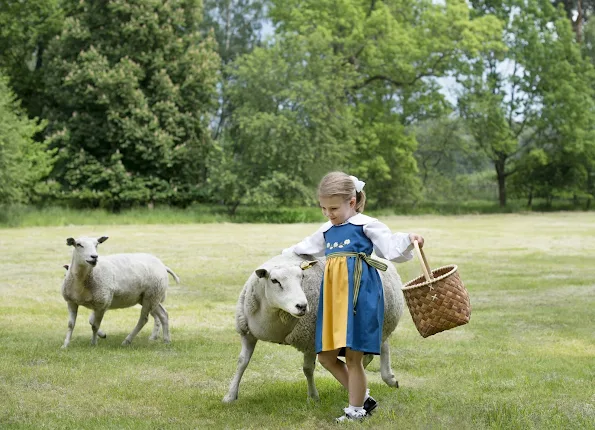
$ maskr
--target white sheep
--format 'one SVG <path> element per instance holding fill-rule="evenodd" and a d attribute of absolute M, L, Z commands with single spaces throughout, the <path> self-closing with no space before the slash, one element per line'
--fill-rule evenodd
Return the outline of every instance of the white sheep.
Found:
<path fill-rule="evenodd" d="M 155 256 L 143 253 L 127 254 L 118 254 L 99 257 L 97 253 L 97 246 L 109 238 L 104 236 L 99 238 L 82 237 L 77 239 L 70 238 L 66 240 L 67 245 L 74 247 L 72 260 L 62 284 L 62 294 L 67 303 L 69 314 L 68 329 L 63 348 L 69 345 L 76 320 L 79 305 L 81 305 L 93 310 L 89 320 L 93 331 L 91 345 L 96 345 L 98 336 L 105 337 L 104 333 L 99 330 L 105 312 L 109 309 L 126 308 L 138 304 L 142 306 L 140 318 L 134 329 L 124 340 L 123 345 L 129 345 L 146 323 L 150 313 L 155 319 L 155 327 L 151 337 L 156 338 L 161 324 L 163 331 L 163 341 L 170 342 L 168 314 L 161 304 L 165 300 L 168 283 L 168 272 L 179 283 L 179 277 Z"/>
<path fill-rule="evenodd" d="M 154 326 L 153 331 L 149 339 L 151 340 L 155 340 L 158 338 L 161 327 L 160 319 L 158 317 L 155 312 L 150 312 L 154 320 Z M 99 338 L 106 338 L 107 336 L 105 332 L 98 328 L 97 334 Z M 92 325 L 95 318 L 94 312 L 92 312 L 89 318 L 89 323 Z M 70 266 L 68 263 L 63 265 L 67 273 Z M 177 281 L 179 282 L 179 278 Z"/>
<path fill-rule="evenodd" d="M 236 309 L 236 331 L 241 335 L 241 350 L 235 375 L 223 400 L 226 404 L 237 399 L 240 381 L 251 357 L 258 340 L 266 341 L 293 346 L 304 354 L 303 371 L 307 380 L 308 398 L 319 399 L 313 376 L 316 362 L 315 343 L 315 329 L 320 289 L 325 259 L 313 259 L 309 261 L 310 268 L 302 269 L 306 260 L 294 254 L 283 254 L 275 257 L 265 263 L 249 277 L 240 294 Z M 404 299 L 401 291 L 402 283 L 393 264 L 386 260 L 378 259 L 388 264 L 388 270 L 380 273 L 384 290 L 385 307 L 380 362 L 381 377 L 386 384 L 393 387 L 399 387 L 391 368 L 388 337 L 395 330 L 404 308 Z M 363 362 L 367 366 L 374 356 L 368 354 Z"/>

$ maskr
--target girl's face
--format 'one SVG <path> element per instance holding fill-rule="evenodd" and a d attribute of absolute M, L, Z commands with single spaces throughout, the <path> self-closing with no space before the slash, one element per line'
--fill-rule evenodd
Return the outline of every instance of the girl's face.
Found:
<path fill-rule="evenodd" d="M 356 198 L 352 197 L 351 199 L 347 200 L 340 196 L 332 196 L 328 197 L 320 197 L 319 200 L 323 215 L 329 219 L 333 225 L 340 225 L 356 214 L 355 208 Z"/>

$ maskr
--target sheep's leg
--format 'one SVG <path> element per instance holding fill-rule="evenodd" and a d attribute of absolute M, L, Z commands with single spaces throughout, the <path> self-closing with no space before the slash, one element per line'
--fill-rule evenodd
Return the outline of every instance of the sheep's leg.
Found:
<path fill-rule="evenodd" d="M 126 337 L 122 344 L 123 346 L 130 345 L 135 337 L 146 324 L 148 320 L 149 311 L 149 307 L 145 303 L 142 307 L 140 316 L 137 324 L 130 334 Z"/>
<path fill-rule="evenodd" d="M 66 337 L 62 346 L 62 348 L 67 348 L 71 340 L 72 333 L 75 326 L 78 310 L 78 305 L 72 302 L 67 302 L 68 310 L 69 313 L 68 326 Z"/>
<path fill-rule="evenodd" d="M 99 328 L 100 326 L 105 313 L 105 310 L 101 309 L 102 310 L 95 310 L 93 314 L 94 316 L 93 320 L 91 324 L 92 330 L 92 336 L 91 345 L 96 345 L 97 343 L 97 339 L 100 332 Z"/>
<path fill-rule="evenodd" d="M 240 355 L 238 359 L 238 364 L 236 372 L 230 384 L 229 391 L 223 399 L 223 403 L 230 403 L 238 398 L 238 394 L 240 381 L 254 351 L 257 341 L 257 339 L 249 335 L 241 335 L 241 342 L 242 345 Z"/>
<path fill-rule="evenodd" d="M 156 328 L 159 320 L 161 324 L 163 329 L 163 339 L 165 343 L 169 343 L 170 341 L 169 322 L 168 318 L 168 314 L 165 308 L 159 303 L 157 307 L 154 311 L 155 324 Z M 155 329 L 154 331 L 153 333 L 155 333 Z"/>
<path fill-rule="evenodd" d="M 92 327 L 95 323 L 95 313 L 93 310 L 89 318 L 89 323 Z M 106 338 L 106 334 L 101 330 L 99 330 L 98 329 L 97 334 L 100 338 Z"/>
<path fill-rule="evenodd" d="M 319 399 L 319 395 L 315 385 L 314 378 L 314 373 L 316 362 L 316 353 L 304 353 L 303 371 L 306 377 L 308 386 L 308 398 L 318 401 Z"/>
<path fill-rule="evenodd" d="M 380 362 L 380 367 L 381 377 L 384 382 L 388 385 L 392 387 L 398 388 L 398 382 L 395 377 L 391 368 L 390 348 L 389 346 L 388 339 L 382 343 L 381 347 Z"/>
<path fill-rule="evenodd" d="M 363 366 L 365 370 L 369 364 L 373 361 L 374 355 L 372 354 L 365 354 L 363 358 Z"/>
<path fill-rule="evenodd" d="M 151 314 L 154 320 L 154 325 L 152 333 L 150 337 L 149 336 L 149 340 L 157 340 L 159 336 L 159 334 L 161 327 L 161 322 L 158 316 L 156 311 L 152 311 Z"/>

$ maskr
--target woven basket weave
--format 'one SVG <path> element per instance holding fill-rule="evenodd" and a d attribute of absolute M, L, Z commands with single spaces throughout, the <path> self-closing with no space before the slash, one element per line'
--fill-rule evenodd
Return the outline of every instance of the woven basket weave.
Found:
<path fill-rule="evenodd" d="M 419 248 L 418 242 L 414 240 L 414 247 L 424 274 L 405 284 L 402 289 L 408 307 L 415 325 L 421 336 L 425 338 L 434 334 L 468 323 L 470 319 L 471 307 L 468 293 L 459 276 L 456 265 L 443 266 L 432 271 L 425 257 L 423 250 Z"/>

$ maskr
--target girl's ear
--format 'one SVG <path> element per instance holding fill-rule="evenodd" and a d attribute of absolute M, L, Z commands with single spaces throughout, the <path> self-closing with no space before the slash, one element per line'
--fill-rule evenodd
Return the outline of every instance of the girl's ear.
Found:
<path fill-rule="evenodd" d="M 349 204 L 351 208 L 355 208 L 356 204 L 356 198 L 355 196 L 351 198 Z"/>

